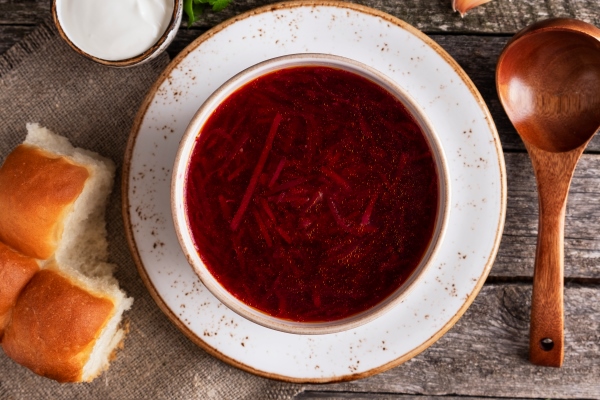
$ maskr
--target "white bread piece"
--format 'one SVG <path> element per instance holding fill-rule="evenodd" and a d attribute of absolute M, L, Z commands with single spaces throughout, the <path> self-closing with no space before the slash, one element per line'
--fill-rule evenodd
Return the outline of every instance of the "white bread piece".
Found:
<path fill-rule="evenodd" d="M 6 354 L 20 364 L 40 375 L 54 379 L 60 382 L 88 382 L 92 380 L 108 367 L 112 352 L 123 338 L 123 332 L 118 328 L 123 312 L 131 306 L 131 301 L 115 286 L 98 279 L 90 279 L 78 274 L 61 272 L 55 264 L 49 264 L 47 268 L 35 274 L 18 299 L 12 313 L 12 317 L 3 337 L 2 346 Z"/>
<path fill-rule="evenodd" d="M 115 171 L 115 166 L 112 161 L 88 150 L 73 147 L 66 138 L 55 134 L 45 128 L 31 122 L 27 126 L 28 134 L 23 144 L 34 146 L 59 156 L 63 156 L 73 163 L 85 167 L 90 174 L 81 193 L 75 202 L 71 211 L 65 218 L 62 236 L 54 256 L 57 264 L 63 268 L 70 268 L 82 272 L 88 276 L 110 276 L 113 272 L 110 264 L 102 263 L 108 258 L 108 244 L 106 238 L 105 211 L 109 195 L 112 189 Z"/>
<path fill-rule="evenodd" d="M 36 124 L 27 124 L 28 134 L 24 143 L 13 152 L 21 152 L 22 168 L 14 168 L 5 180 L 8 184 L 3 185 L 0 178 L 0 209 L 3 189 L 10 195 L 19 179 L 26 185 L 29 180 L 49 181 L 39 195 L 28 201 L 41 210 L 48 205 L 51 212 L 38 217 L 50 220 L 49 228 L 37 235 L 20 235 L 16 243 L 23 248 L 37 250 L 36 246 L 50 248 L 53 255 L 43 257 L 42 270 L 34 275 L 17 299 L 9 317 L 2 341 L 2 347 L 11 358 L 37 373 L 62 382 L 90 381 L 108 367 L 111 357 L 122 342 L 125 334 L 120 325 L 123 312 L 131 307 L 133 300 L 120 290 L 117 281 L 112 275 L 115 266 L 106 262 L 108 255 L 108 244 L 106 239 L 105 210 L 112 187 L 115 167 L 111 161 L 87 150 L 73 147 L 68 140 Z M 59 174 L 45 174 L 44 157 L 70 171 L 72 166 L 85 170 L 85 179 L 81 180 L 61 179 Z M 67 202 L 55 198 L 60 191 L 51 186 L 57 182 L 78 194 L 76 198 L 67 196 Z M 27 166 L 30 159 L 42 164 L 37 169 Z M 39 323 L 44 323 L 44 329 L 36 333 Z M 13 198 L 26 195 L 26 193 L 13 193 Z M 52 242 L 57 231 L 60 239 Z M 13 219 L 12 223 L 22 223 L 19 219 Z M 32 231 L 41 230 L 34 224 Z M 56 290 L 63 294 L 57 297 Z"/>

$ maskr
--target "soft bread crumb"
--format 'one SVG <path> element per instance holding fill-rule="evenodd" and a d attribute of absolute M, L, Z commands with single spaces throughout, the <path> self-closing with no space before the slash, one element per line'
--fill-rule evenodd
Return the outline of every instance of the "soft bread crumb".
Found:
<path fill-rule="evenodd" d="M 88 168 L 90 175 L 80 196 L 75 202 L 71 213 L 67 216 L 60 244 L 51 263 L 62 272 L 72 277 L 75 282 L 89 292 L 110 298 L 115 306 L 112 315 L 98 336 L 88 361 L 83 368 L 81 380 L 90 381 L 107 369 L 111 358 L 119 345 L 123 343 L 125 331 L 119 327 L 123 313 L 130 308 L 133 302 L 119 287 L 117 281 L 112 275 L 116 266 L 106 262 L 108 255 L 108 243 L 106 238 L 105 211 L 109 195 L 112 189 L 115 171 L 115 164 L 110 160 L 90 151 L 72 146 L 68 140 L 35 123 L 31 123 L 27 125 L 28 134 L 24 143 L 67 157 L 74 163 Z"/>
<path fill-rule="evenodd" d="M 111 353 L 108 358 L 110 362 L 114 361 L 116 359 L 116 355 L 117 351 L 123 349 L 124 347 L 124 338 L 129 334 L 130 330 L 130 321 L 128 320 L 124 320 L 126 321 L 122 321 L 121 327 L 122 333 L 123 331 L 123 336 L 121 340 L 115 347 Z"/>
<path fill-rule="evenodd" d="M 28 123 L 27 127 L 28 133 L 24 143 L 67 157 L 73 162 L 88 169 L 90 176 L 86 182 L 84 189 L 73 205 L 73 209 L 66 219 L 62 237 L 54 258 L 61 268 L 67 268 L 79 271 L 88 276 L 111 276 L 115 266 L 102 262 L 108 258 L 108 243 L 106 239 L 105 211 L 109 195 L 112 189 L 115 171 L 115 166 L 112 161 L 87 150 L 73 147 L 66 138 L 57 135 L 35 123 Z"/>
<path fill-rule="evenodd" d="M 124 311 L 129 310 L 134 300 L 125 296 L 122 291 L 119 296 L 112 297 L 115 301 L 115 312 L 102 331 L 95 344 L 89 359 L 83 368 L 82 377 L 82 381 L 89 382 L 109 367 L 109 363 L 114 359 L 114 355 L 118 347 L 123 344 L 125 334 L 124 330 L 119 328 L 119 325 Z"/>

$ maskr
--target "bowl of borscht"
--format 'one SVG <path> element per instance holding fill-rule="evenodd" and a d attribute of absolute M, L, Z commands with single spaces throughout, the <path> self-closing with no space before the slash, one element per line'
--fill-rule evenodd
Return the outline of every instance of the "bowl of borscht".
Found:
<path fill-rule="evenodd" d="M 328 54 L 294 54 L 264 61 L 239 73 L 216 90 L 194 115 L 180 143 L 172 175 L 171 204 L 178 239 L 189 262 L 204 285 L 227 307 L 249 320 L 269 328 L 295 334 L 327 334 L 352 329 L 378 318 L 393 307 L 401 307 L 402 300 L 431 264 L 445 231 L 449 202 L 449 180 L 442 148 L 422 108 L 412 99 L 409 93 L 377 70 L 356 61 Z"/>

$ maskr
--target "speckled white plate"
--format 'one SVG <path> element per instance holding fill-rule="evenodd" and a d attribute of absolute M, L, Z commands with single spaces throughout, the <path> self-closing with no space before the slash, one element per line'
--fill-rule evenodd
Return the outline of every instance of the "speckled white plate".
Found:
<path fill-rule="evenodd" d="M 300 1 L 267 6 L 241 15 L 214 28 L 196 40 L 171 63 L 152 88 L 136 117 L 125 158 L 123 176 L 123 211 L 130 245 L 142 278 L 159 306 L 186 336 L 213 355 L 237 367 L 266 377 L 297 382 L 327 382 L 356 379 L 380 372 L 404 362 L 430 346 L 455 323 L 471 303 L 485 281 L 497 252 L 505 217 L 506 189 L 504 162 L 499 140 L 491 116 L 474 85 L 454 60 L 432 40 L 403 21 L 373 9 L 337 1 Z M 448 163 L 452 199 L 446 234 L 432 266 L 403 302 L 382 317 L 358 328 L 341 333 L 315 336 L 294 335 L 268 329 L 248 321 L 226 308 L 204 288 L 188 264 L 177 241 L 170 210 L 170 177 L 177 148 L 188 122 L 205 99 L 231 76 L 260 61 L 282 55 L 302 52 L 329 53 L 351 58 L 376 68 L 405 88 L 424 109 L 437 132 Z"/>

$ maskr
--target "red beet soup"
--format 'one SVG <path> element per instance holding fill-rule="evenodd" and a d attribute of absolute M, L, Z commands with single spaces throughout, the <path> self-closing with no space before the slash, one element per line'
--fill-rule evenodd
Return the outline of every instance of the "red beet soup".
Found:
<path fill-rule="evenodd" d="M 196 249 L 207 268 L 223 287 L 244 303 L 275 317 L 302 322 L 332 321 L 342 319 L 372 308 L 398 289 L 416 269 L 427 250 L 434 234 L 440 193 L 438 174 L 432 152 L 419 125 L 398 99 L 382 87 L 356 74 L 331 67 L 308 66 L 283 69 L 262 76 L 240 88 L 221 103 L 207 121 L 196 140 L 189 163 L 185 184 L 185 206 L 189 227 Z"/>

